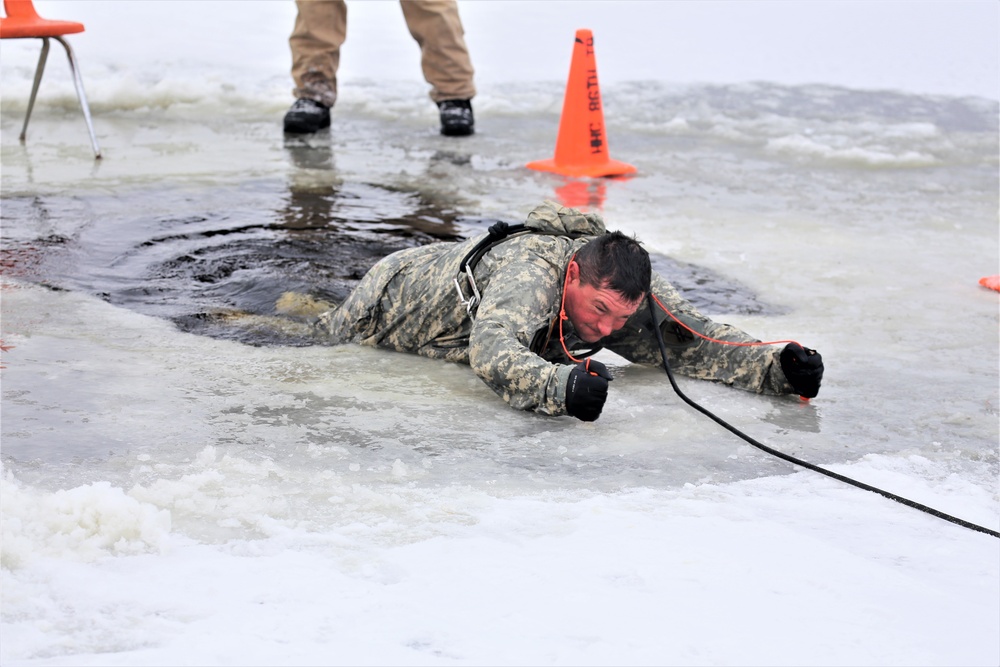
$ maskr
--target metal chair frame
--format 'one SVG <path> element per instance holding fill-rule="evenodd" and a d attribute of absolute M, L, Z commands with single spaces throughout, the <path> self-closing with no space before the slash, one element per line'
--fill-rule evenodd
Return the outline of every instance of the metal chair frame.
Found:
<path fill-rule="evenodd" d="M 77 94 L 88 129 L 91 141 L 95 154 L 95 159 L 101 159 L 101 152 L 94 129 L 89 107 L 84 89 L 83 82 L 74 52 L 68 42 L 60 35 L 37 36 L 29 35 L 21 35 L 17 36 L 6 36 L 2 39 L 41 39 L 43 44 L 35 74 L 31 93 L 23 126 L 19 138 L 23 144 L 26 140 L 26 133 L 48 56 L 50 46 L 49 39 L 56 39 L 65 49 Z M 12 13 L 7 2 L 5 1 L 8 16 L 6 20 L 12 18 Z"/>

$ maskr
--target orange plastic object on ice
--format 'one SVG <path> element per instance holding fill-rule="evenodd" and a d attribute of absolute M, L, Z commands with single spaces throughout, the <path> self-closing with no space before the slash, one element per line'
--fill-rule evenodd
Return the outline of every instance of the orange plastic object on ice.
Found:
<path fill-rule="evenodd" d="M 79 22 L 45 19 L 39 16 L 31 0 L 4 0 L 5 17 L 0 17 L 0 39 L 14 39 L 33 38 L 42 39 L 42 49 L 35 75 L 24 124 L 19 138 L 24 143 L 27 128 L 45 66 L 49 49 L 49 39 L 55 39 L 63 46 L 67 54 L 77 93 L 89 131 L 96 158 L 100 158 L 101 154 L 91 120 L 89 108 L 75 56 L 64 35 L 84 32 L 85 26 Z"/>
<path fill-rule="evenodd" d="M 979 284 L 985 287 L 998 291 L 1000 291 L 1000 275 L 993 275 L 984 277 L 979 280 Z"/>
<path fill-rule="evenodd" d="M 571 66 L 564 99 L 554 158 L 530 162 L 526 165 L 530 169 L 552 172 L 573 177 L 599 177 L 629 174 L 637 171 L 634 166 L 610 158 L 597 74 L 593 35 L 590 30 L 580 29 L 576 33 Z"/>

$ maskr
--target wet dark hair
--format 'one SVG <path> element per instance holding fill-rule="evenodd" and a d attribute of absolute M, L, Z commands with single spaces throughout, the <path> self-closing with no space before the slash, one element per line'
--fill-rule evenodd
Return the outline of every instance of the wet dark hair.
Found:
<path fill-rule="evenodd" d="M 629 237 L 618 231 L 613 231 L 604 234 L 587 243 L 577 252 L 576 261 L 580 268 L 580 278 L 583 283 L 601 289 L 610 289 L 620 294 L 629 302 L 635 302 L 642 298 L 650 291 L 651 279 L 651 266 L 648 253 L 634 237 Z"/>

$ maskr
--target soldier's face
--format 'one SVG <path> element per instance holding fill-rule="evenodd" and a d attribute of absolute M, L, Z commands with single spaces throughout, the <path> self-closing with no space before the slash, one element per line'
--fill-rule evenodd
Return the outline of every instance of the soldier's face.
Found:
<path fill-rule="evenodd" d="M 565 291 L 565 307 L 566 313 L 578 335 L 584 341 L 590 343 L 596 342 L 623 327 L 628 319 L 642 303 L 642 299 L 632 302 L 626 300 L 618 292 L 608 289 L 596 287 L 582 282 L 579 275 L 579 268 L 576 262 L 571 262 L 568 268 L 568 278 Z"/>

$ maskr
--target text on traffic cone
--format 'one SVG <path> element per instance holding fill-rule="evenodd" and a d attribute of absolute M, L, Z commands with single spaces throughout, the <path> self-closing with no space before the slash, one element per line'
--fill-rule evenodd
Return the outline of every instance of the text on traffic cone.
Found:
<path fill-rule="evenodd" d="M 576 33 L 572 59 L 564 100 L 554 158 L 530 162 L 526 166 L 531 169 L 547 171 L 569 176 L 583 176 L 592 177 L 621 175 L 637 172 L 634 166 L 610 158 L 597 73 L 592 31 L 580 28 Z"/>

